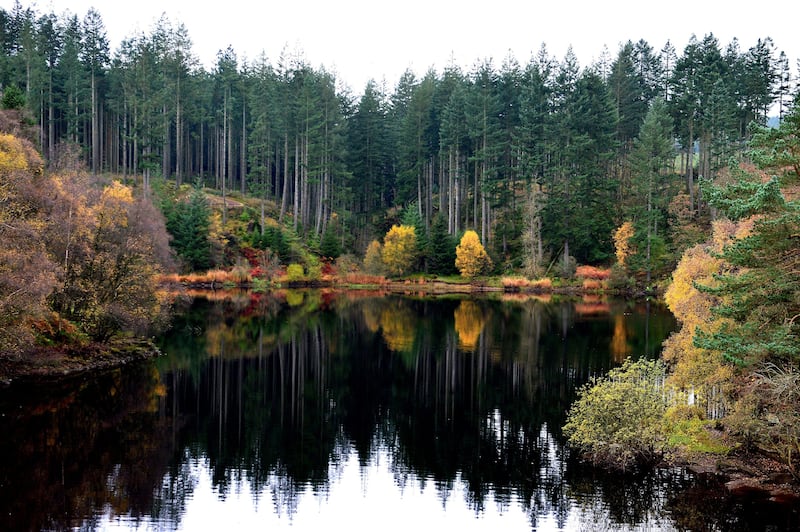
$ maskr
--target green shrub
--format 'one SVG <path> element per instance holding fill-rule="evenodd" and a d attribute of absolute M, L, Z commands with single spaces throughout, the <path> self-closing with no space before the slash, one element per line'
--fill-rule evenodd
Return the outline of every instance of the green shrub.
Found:
<path fill-rule="evenodd" d="M 588 383 L 579 391 L 578 398 L 569 411 L 564 429 L 570 445 L 589 456 L 594 462 L 612 469 L 627 469 L 636 465 L 651 465 L 660 460 L 667 449 L 668 444 L 664 417 L 667 407 L 663 392 L 665 365 L 659 360 L 646 360 L 632 361 L 628 358 L 621 367 L 611 370 L 606 377 L 594 379 Z"/>
<path fill-rule="evenodd" d="M 2 107 L 5 109 L 22 109 L 25 105 L 25 95 L 21 89 L 15 85 L 8 85 L 5 90 L 2 97 Z"/>
<path fill-rule="evenodd" d="M 254 277 L 252 280 L 252 286 L 251 291 L 258 293 L 262 293 L 266 292 L 269 284 L 267 280 L 259 277 Z"/>
<path fill-rule="evenodd" d="M 300 264 L 292 263 L 287 267 L 286 274 L 287 279 L 289 282 L 298 281 L 304 280 L 305 277 L 303 268 Z"/>

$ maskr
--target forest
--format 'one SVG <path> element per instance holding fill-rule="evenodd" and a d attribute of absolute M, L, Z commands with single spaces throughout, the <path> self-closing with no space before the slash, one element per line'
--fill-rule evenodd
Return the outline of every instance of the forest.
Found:
<path fill-rule="evenodd" d="M 606 51 L 596 63 L 582 67 L 570 50 L 560 59 L 550 56 L 545 44 L 524 64 L 509 55 L 498 66 L 490 59 L 477 61 L 468 72 L 455 65 L 419 76 L 408 70 L 391 89 L 371 80 L 356 94 L 328 71 L 284 50 L 271 62 L 265 52 L 250 61 L 240 61 L 234 49 L 220 50 L 209 72 L 192 52 L 192 39 L 183 25 L 162 16 L 149 31 L 130 34 L 115 51 L 110 49 L 101 13 L 91 8 L 85 15 L 44 13 L 16 2 L 12 10 L 0 12 L 0 88 L 20 92 L 45 160 L 56 161 L 65 151 L 76 150 L 92 174 L 108 173 L 128 177 L 146 191 L 160 183 L 201 184 L 221 195 L 224 206 L 231 195 L 260 197 L 264 206 L 255 221 L 264 233 L 266 213 L 302 241 L 317 246 L 334 218 L 341 251 L 362 257 L 371 241 L 382 238 L 393 225 L 412 220 L 418 233 L 436 228 L 457 239 L 470 228 L 479 235 L 497 273 L 525 271 L 535 276 L 563 254 L 580 264 L 610 265 L 614 260 L 613 232 L 628 220 L 636 246 L 630 265 L 640 277 L 667 276 L 687 244 L 696 242 L 711 214 L 698 189 L 698 178 L 714 179 L 749 140 L 751 123 L 765 124 L 771 111 L 783 116 L 793 97 L 789 59 L 767 36 L 754 43 L 720 43 L 712 33 L 692 40 L 680 51 L 670 43 L 626 42 L 613 54 Z M 431 270 L 437 260 L 420 260 L 417 268 Z"/>

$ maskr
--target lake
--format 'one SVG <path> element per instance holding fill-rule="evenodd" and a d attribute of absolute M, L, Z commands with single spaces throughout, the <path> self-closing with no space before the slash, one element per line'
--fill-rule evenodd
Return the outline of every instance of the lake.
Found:
<path fill-rule="evenodd" d="M 282 291 L 268 294 L 238 293 L 181 299 L 170 330 L 156 339 L 164 355 L 158 359 L 100 375 L 36 388 L 13 386 L 0 394 L 0 530 L 407 530 L 411 529 L 480 530 L 781 530 L 798 525 L 798 511 L 764 501 L 726 497 L 720 478 L 695 476 L 677 467 L 634 476 L 603 473 L 579 462 L 565 447 L 560 428 L 579 387 L 630 357 L 655 357 L 676 323 L 670 313 L 657 303 L 524 296 L 446 297 L 395 296 L 368 292 Z"/>

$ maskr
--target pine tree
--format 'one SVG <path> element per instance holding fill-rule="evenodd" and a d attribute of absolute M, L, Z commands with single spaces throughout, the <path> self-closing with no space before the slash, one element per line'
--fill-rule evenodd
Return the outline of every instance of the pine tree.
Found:
<path fill-rule="evenodd" d="M 434 218 L 431 226 L 428 259 L 428 271 L 433 274 L 444 275 L 455 273 L 455 251 L 456 245 L 452 237 L 447 230 L 447 223 L 442 213 L 438 213 Z"/>
<path fill-rule="evenodd" d="M 634 273 L 643 271 L 646 275 L 646 284 L 650 284 L 652 271 L 659 258 L 655 250 L 663 248 L 663 239 L 659 236 L 658 227 L 665 228 L 664 215 L 664 174 L 674 156 L 674 146 L 672 134 L 672 123 L 665 104 L 661 99 L 655 99 L 652 104 L 633 147 L 630 159 L 631 169 L 631 203 L 627 209 L 626 217 L 635 220 L 635 233 L 633 244 L 637 251 L 628 261 L 629 268 Z"/>
<path fill-rule="evenodd" d="M 211 250 L 209 238 L 210 232 L 210 209 L 207 199 L 199 181 L 194 187 L 187 201 L 176 200 L 168 194 L 162 201 L 162 208 L 166 221 L 166 227 L 172 238 L 171 245 L 178 257 L 183 261 L 186 268 L 191 271 L 199 271 L 207 269 L 211 266 Z"/>
<path fill-rule="evenodd" d="M 695 341 L 699 346 L 721 351 L 728 359 L 741 363 L 760 361 L 800 363 L 800 275 L 800 204 L 795 200 L 787 200 L 781 191 L 781 179 L 787 184 L 797 184 L 800 180 L 800 150 L 785 149 L 796 144 L 800 129 L 800 116 L 795 109 L 777 130 L 759 129 L 752 139 L 753 159 L 767 170 L 787 169 L 782 177 L 774 176 L 767 181 L 741 170 L 737 172 L 737 181 L 725 187 L 717 187 L 703 180 L 703 191 L 710 204 L 735 221 L 756 216 L 750 233 L 723 249 L 722 258 L 732 266 L 730 273 L 720 276 L 716 287 L 703 286 L 704 290 L 724 298 L 725 303 L 715 308 L 716 315 L 733 320 L 734 325 L 723 326 L 719 331 L 700 333 Z"/>
<path fill-rule="evenodd" d="M 339 234 L 338 216 L 334 213 L 330 222 L 328 223 L 320 241 L 320 252 L 321 256 L 330 259 L 336 259 L 342 254 L 341 243 L 341 237 Z"/>
<path fill-rule="evenodd" d="M 423 218 L 420 213 L 416 200 L 410 204 L 404 209 L 402 219 L 402 225 L 414 228 L 416 239 L 416 249 L 414 250 L 415 262 L 413 269 L 420 271 L 428 271 L 430 255 L 430 246 L 431 242 Z"/>

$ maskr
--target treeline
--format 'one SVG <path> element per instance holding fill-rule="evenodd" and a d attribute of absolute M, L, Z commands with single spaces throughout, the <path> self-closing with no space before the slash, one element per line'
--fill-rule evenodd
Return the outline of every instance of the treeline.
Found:
<path fill-rule="evenodd" d="M 606 53 L 594 64 L 582 68 L 571 50 L 559 61 L 543 46 L 525 65 L 508 56 L 499 67 L 485 59 L 466 72 L 454 65 L 419 77 L 407 70 L 392 90 L 370 81 L 357 97 L 331 73 L 283 51 L 274 64 L 263 54 L 251 61 L 240 61 L 232 47 L 219 52 L 210 72 L 200 66 L 186 28 L 162 17 L 149 32 L 129 35 L 115 51 L 110 49 L 100 12 L 92 9 L 81 18 L 74 14 L 41 13 L 16 3 L 10 12 L 0 10 L 0 82 L 5 92 L 18 90 L 39 130 L 39 143 L 47 160 L 55 160 L 67 145 L 80 145 L 84 160 L 94 173 L 107 172 L 140 177 L 146 191 L 152 177 L 192 183 L 198 175 L 225 195 L 232 190 L 259 195 L 276 207 L 278 219 L 306 238 L 321 238 L 334 212 L 346 249 L 362 255 L 368 243 L 399 221 L 401 211 L 413 205 L 426 229 L 439 217 L 450 236 L 476 229 L 498 269 L 536 269 L 562 253 L 582 263 L 610 262 L 613 254 L 612 232 L 628 219 L 642 244 L 646 240 L 648 273 L 670 246 L 681 251 L 667 230 L 678 217 L 691 221 L 704 207 L 696 186 L 699 174 L 711 179 L 743 145 L 753 121 L 764 124 L 774 104 L 782 115 L 792 96 L 790 60 L 766 37 L 744 49 L 736 40 L 723 47 L 712 34 L 692 39 L 680 53 L 668 42 L 659 50 L 643 40 L 623 43 L 613 57 Z M 644 119 L 658 101 L 650 133 L 661 151 L 652 158 L 643 149 L 633 158 Z"/>

